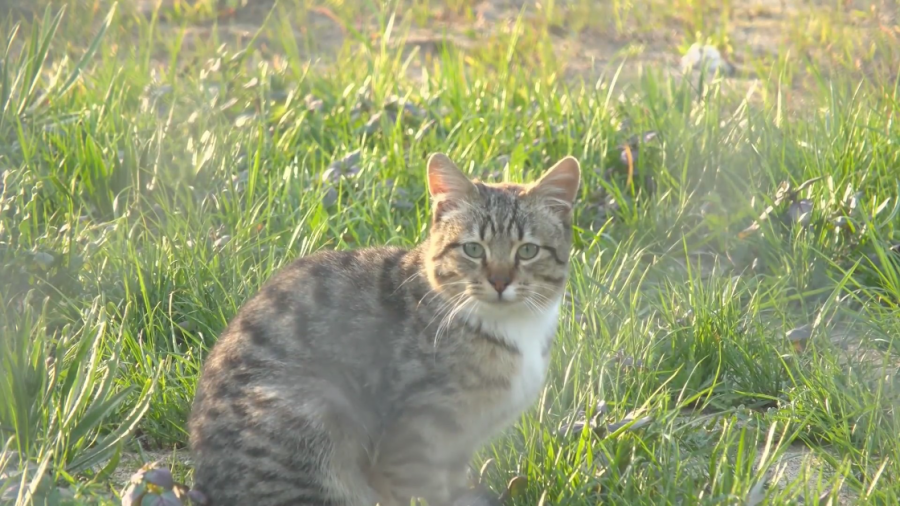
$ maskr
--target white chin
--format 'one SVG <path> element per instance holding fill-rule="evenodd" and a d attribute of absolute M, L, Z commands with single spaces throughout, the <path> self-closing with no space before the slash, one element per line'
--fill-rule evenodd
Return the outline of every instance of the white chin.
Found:
<path fill-rule="evenodd" d="M 502 295 L 498 295 L 497 292 L 492 289 L 489 291 L 485 291 L 483 295 L 479 297 L 479 300 L 491 304 L 501 306 L 508 306 L 520 302 L 516 288 L 513 285 L 505 289 L 502 293 Z"/>
<path fill-rule="evenodd" d="M 502 297 L 497 296 L 496 294 L 483 296 L 478 299 L 480 303 L 491 306 L 506 307 L 514 306 L 521 302 L 518 298 L 511 297 L 504 293 Z"/>
<path fill-rule="evenodd" d="M 482 305 L 494 308 L 509 308 L 514 307 L 519 305 L 519 301 L 515 300 L 511 300 L 504 297 L 503 299 L 497 298 L 486 298 L 479 301 Z"/>

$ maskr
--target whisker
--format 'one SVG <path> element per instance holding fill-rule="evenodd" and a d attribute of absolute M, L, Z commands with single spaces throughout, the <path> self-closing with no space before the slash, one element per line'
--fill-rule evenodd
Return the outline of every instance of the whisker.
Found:
<path fill-rule="evenodd" d="M 473 304 L 472 304 L 469 310 L 466 314 L 464 318 L 465 323 L 468 323 L 471 316 L 474 311 L 477 307 L 477 303 Z"/>
<path fill-rule="evenodd" d="M 535 309 L 539 312 L 543 312 L 548 310 L 552 303 L 551 299 L 537 291 L 529 290 L 524 292 L 523 301 L 527 301 L 533 304 Z"/>
<path fill-rule="evenodd" d="M 427 328 L 440 316 L 446 311 L 451 310 L 456 306 L 457 302 L 466 296 L 466 292 L 461 292 L 446 300 L 435 310 L 435 314 L 432 318 L 428 323 L 425 328 Z"/>
<path fill-rule="evenodd" d="M 457 314 L 467 306 L 471 302 L 475 300 L 470 297 L 468 297 L 463 303 L 456 306 L 442 321 L 435 335 L 433 346 L 436 348 L 439 341 L 442 335 L 445 334 L 452 324 L 453 320 Z"/>
<path fill-rule="evenodd" d="M 469 295 L 464 291 L 463 291 L 443 301 L 435 311 L 435 315 L 429 322 L 426 328 L 432 324 L 438 317 L 444 317 L 456 307 L 461 300 L 465 299 Z"/>
<path fill-rule="evenodd" d="M 545 304 L 549 305 L 552 301 L 550 298 L 545 295 L 535 291 L 526 294 L 532 297 Z"/>
<path fill-rule="evenodd" d="M 434 287 L 427 291 L 420 299 L 417 304 L 418 308 L 428 295 L 440 295 L 440 289 L 446 287 L 457 285 L 468 285 L 468 281 L 457 281 L 443 284 L 437 287 Z"/>
<path fill-rule="evenodd" d="M 397 291 L 408 283 L 416 277 L 424 275 L 424 271 L 417 271 L 411 275 L 398 285 L 398 286 L 392 294 L 396 294 Z"/>
<path fill-rule="evenodd" d="M 543 288 L 554 291 L 559 289 L 561 287 L 558 285 L 552 285 L 548 283 L 536 281 L 529 281 L 528 284 L 529 287 L 536 287 Z"/>
<path fill-rule="evenodd" d="M 526 297 L 522 299 L 526 307 L 529 311 L 530 312 L 535 315 L 539 314 L 540 312 L 536 306 L 536 304 L 531 298 L 527 297 Z"/>

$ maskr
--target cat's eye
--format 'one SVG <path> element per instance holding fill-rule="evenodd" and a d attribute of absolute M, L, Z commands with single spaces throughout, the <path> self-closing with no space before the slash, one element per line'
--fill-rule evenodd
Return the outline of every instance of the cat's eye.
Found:
<path fill-rule="evenodd" d="M 469 257 L 477 259 L 481 258 L 485 255 L 485 251 L 484 247 L 480 244 L 476 242 L 469 242 L 462 245 L 464 253 Z"/>
<path fill-rule="evenodd" d="M 531 243 L 527 243 L 520 246 L 517 251 L 517 255 L 520 259 L 524 260 L 528 260 L 534 258 L 538 253 L 540 249 L 538 245 Z"/>

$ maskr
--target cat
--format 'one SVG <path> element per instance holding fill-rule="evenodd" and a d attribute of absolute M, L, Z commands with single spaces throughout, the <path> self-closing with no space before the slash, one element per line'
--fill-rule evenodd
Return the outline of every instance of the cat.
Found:
<path fill-rule="evenodd" d="M 568 275 L 573 229 L 573 206 L 581 183 L 578 160 L 567 155 L 531 184 L 487 183 L 469 179 L 445 154 L 435 153 L 426 160 L 432 216 L 428 238 L 414 248 L 376 247 L 345 251 L 321 251 L 296 260 L 278 273 L 231 319 L 203 365 L 188 423 L 196 489 L 208 496 L 211 506 L 407 506 L 413 498 L 424 498 L 430 506 L 449 506 L 467 489 L 467 471 L 475 452 L 532 406 L 543 387 Z"/>

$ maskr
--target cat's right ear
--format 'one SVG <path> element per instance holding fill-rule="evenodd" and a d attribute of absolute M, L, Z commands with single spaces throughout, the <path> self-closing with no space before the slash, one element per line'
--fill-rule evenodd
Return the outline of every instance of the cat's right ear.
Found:
<path fill-rule="evenodd" d="M 458 208 L 461 203 L 475 190 L 474 184 L 454 163 L 449 157 L 442 153 L 434 153 L 429 158 L 427 164 L 428 186 L 433 205 L 433 221 L 440 221 L 447 211 Z"/>

